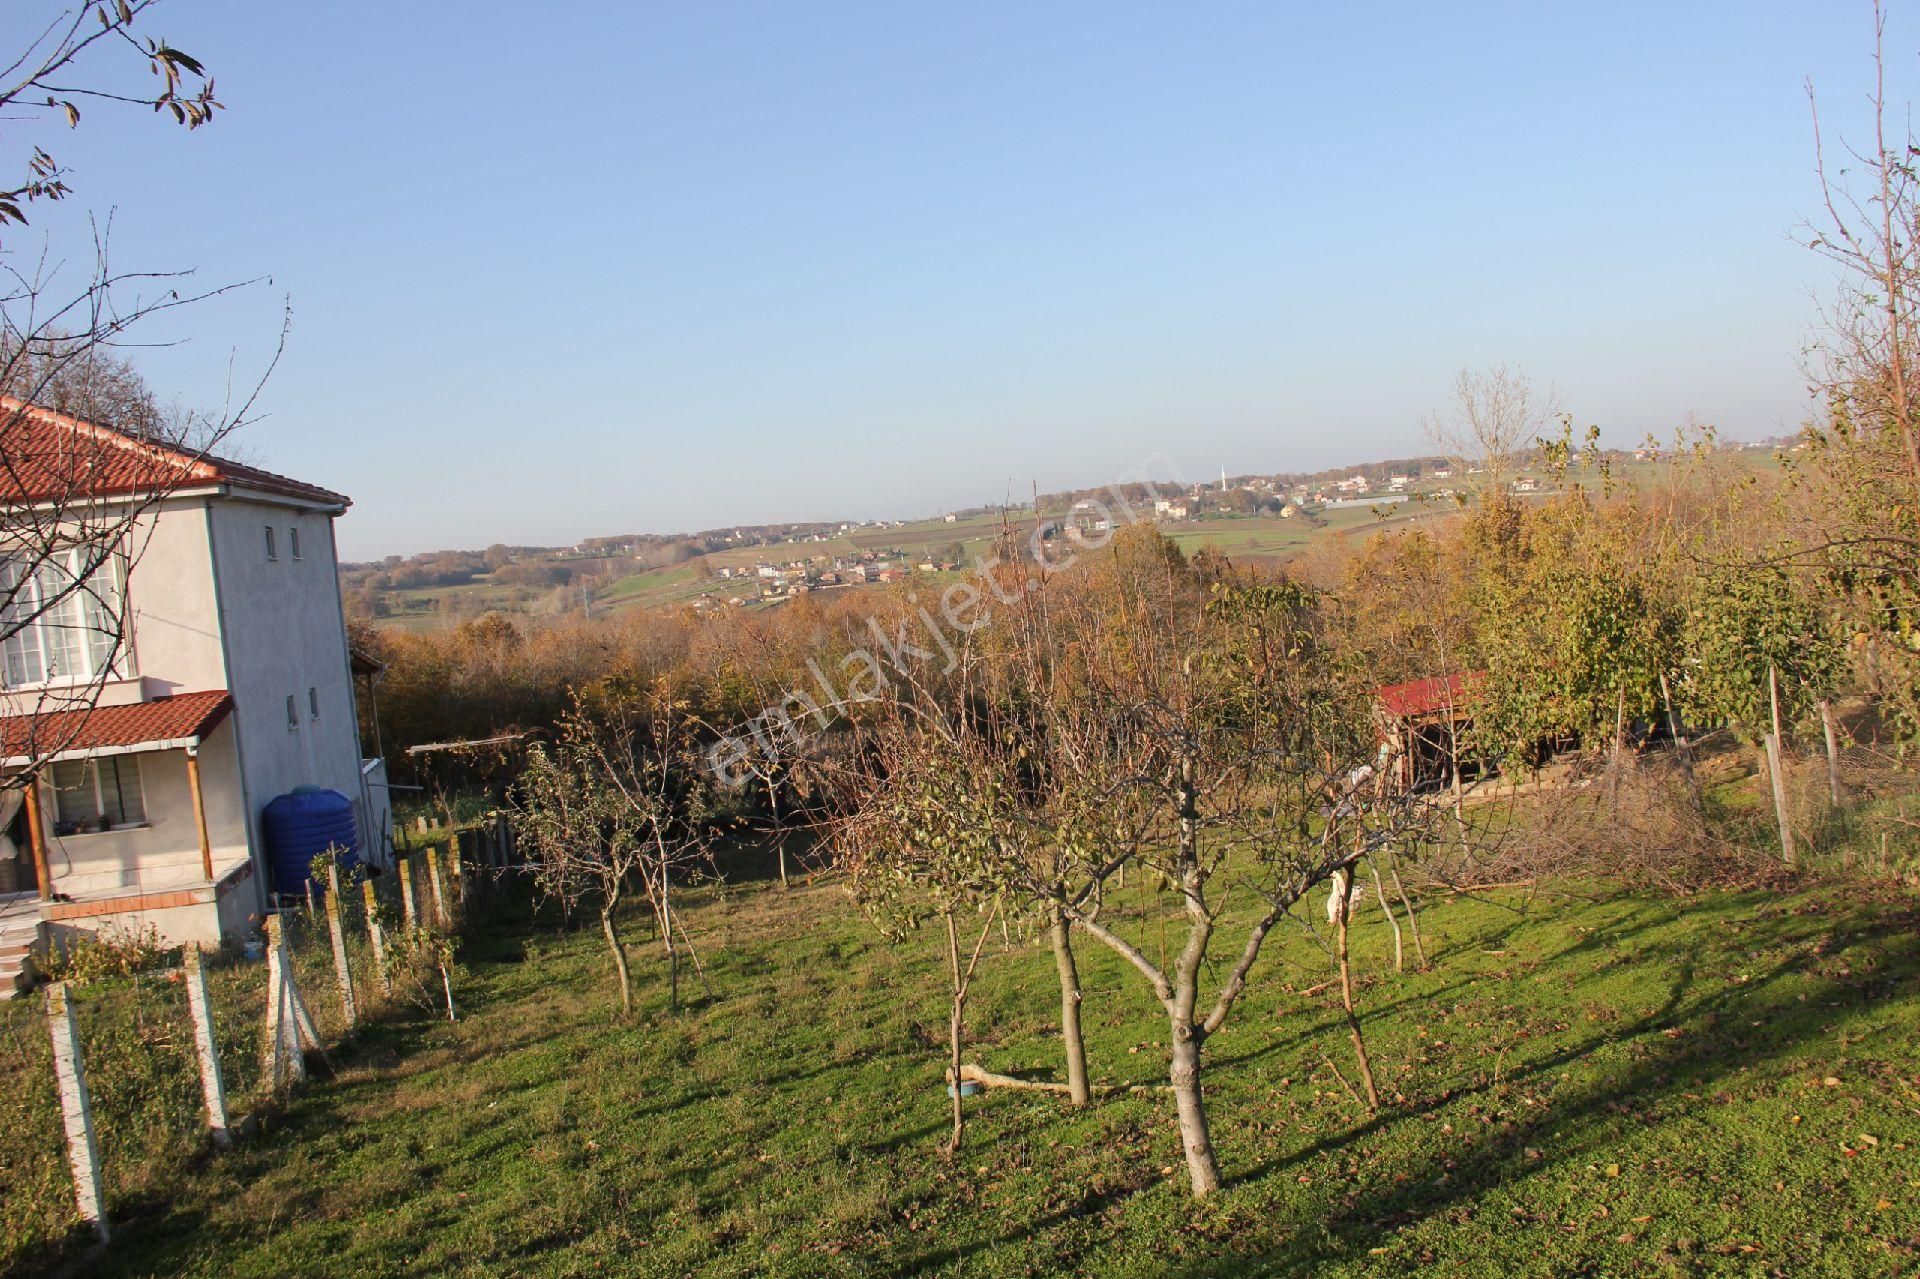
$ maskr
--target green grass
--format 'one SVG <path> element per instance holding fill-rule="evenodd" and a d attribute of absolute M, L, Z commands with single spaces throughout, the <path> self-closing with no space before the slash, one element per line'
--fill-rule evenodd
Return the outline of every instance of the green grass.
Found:
<path fill-rule="evenodd" d="M 1226 1031 L 1208 1045 L 1209 1099 L 1228 1188 L 1199 1208 L 1188 1201 L 1170 1103 L 1157 1095 L 1110 1097 L 1077 1114 L 1050 1095 L 997 1092 L 972 1101 L 966 1150 L 945 1162 L 941 976 L 931 936 L 897 952 L 883 946 L 831 883 L 784 893 L 755 884 L 691 900 L 687 916 L 716 993 L 669 1013 L 659 955 L 636 936 L 639 1015 L 619 1017 L 599 937 L 512 920 L 469 942 L 459 1024 L 406 1015 L 374 1027 L 236 1152 L 212 1158 L 166 1146 L 135 1185 L 109 1183 L 120 1235 L 91 1270 L 107 1274 L 1164 1275 L 1893 1275 L 1920 1265 L 1919 916 L 1910 900 L 1852 887 L 1666 899 L 1577 887 L 1570 895 L 1444 901 L 1424 912 L 1433 969 L 1395 977 L 1385 928 L 1370 911 L 1356 933 L 1366 1029 L 1387 1103 L 1378 1117 L 1352 1103 L 1325 1063 L 1353 1072 L 1333 993 L 1304 994 L 1330 977 L 1328 956 L 1300 924 L 1282 931 Z M 993 936 L 978 980 L 967 1056 L 995 1070 L 1057 1076 L 1057 996 L 1047 953 Z M 1090 1052 L 1099 1079 L 1153 1084 L 1164 1074 L 1165 1021 L 1128 971 L 1083 939 Z M 27 1152 L 14 1126 L 7 1176 L 57 1184 L 60 1158 L 39 1127 Z M 56 1257 L 42 1231 L 10 1236 L 3 1260 L 30 1269 Z M 1156 919 L 1116 911 L 1122 929 L 1157 949 Z M 14 1036 L 41 1032 L 8 1010 Z"/>

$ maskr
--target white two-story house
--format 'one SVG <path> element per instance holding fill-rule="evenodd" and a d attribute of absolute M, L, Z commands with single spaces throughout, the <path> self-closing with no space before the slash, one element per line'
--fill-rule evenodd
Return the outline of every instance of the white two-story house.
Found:
<path fill-rule="evenodd" d="M 271 800 L 304 784 L 332 789 L 353 801 L 363 855 L 382 861 L 389 829 L 386 788 L 378 763 L 361 759 L 353 671 L 337 579 L 333 521 L 350 505 L 343 495 L 242 464 L 186 454 L 0 396 L 0 459 L 72 447 L 88 476 L 78 497 L 98 510 L 137 509 L 120 549 L 89 579 L 125 620 L 122 642 L 102 641 L 85 592 L 35 613 L 36 584 L 0 552 L 11 602 L 0 659 L 0 767 L 36 778 L 0 792 L 0 917 L 40 931 L 153 925 L 168 942 L 212 942 L 246 932 L 272 890 L 261 812 Z M 0 467 L 0 508 L 19 513 L 40 501 L 32 468 Z M 158 465 L 168 477 L 158 501 L 150 480 Z M 67 687 L 89 690 L 79 699 L 58 696 Z"/>

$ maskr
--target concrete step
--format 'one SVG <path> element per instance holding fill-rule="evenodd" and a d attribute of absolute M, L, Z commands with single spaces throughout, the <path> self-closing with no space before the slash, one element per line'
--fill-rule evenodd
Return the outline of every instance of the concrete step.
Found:
<path fill-rule="evenodd" d="M 31 989 L 33 984 L 33 970 L 30 953 L 26 947 L 20 947 L 17 954 L 9 953 L 0 954 L 0 999 L 11 999 L 23 994 Z M 10 953 L 17 948 L 7 948 Z"/>

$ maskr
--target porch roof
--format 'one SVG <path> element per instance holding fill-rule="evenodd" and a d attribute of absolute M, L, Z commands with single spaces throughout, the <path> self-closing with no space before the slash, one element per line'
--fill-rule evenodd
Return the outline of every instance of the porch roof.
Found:
<path fill-rule="evenodd" d="M 222 721 L 233 705 L 230 693 L 223 689 L 180 694 L 132 704 L 87 707 L 0 718 L 0 752 L 8 764 L 18 765 L 43 760 L 193 747 Z"/>

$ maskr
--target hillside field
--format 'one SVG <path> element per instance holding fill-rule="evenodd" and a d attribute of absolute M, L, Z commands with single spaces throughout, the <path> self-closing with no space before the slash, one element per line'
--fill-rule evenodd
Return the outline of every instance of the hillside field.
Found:
<path fill-rule="evenodd" d="M 994 1091 L 975 1100 L 960 1159 L 944 1160 L 943 979 L 932 935 L 888 949 L 830 880 L 785 893 L 763 880 L 698 893 L 686 916 L 714 990 L 685 975 L 691 1006 L 669 1012 L 661 961 L 635 920 L 640 1009 L 623 1021 L 597 931 L 562 934 L 518 911 L 467 944 L 458 1024 L 415 1015 L 370 1030 L 234 1154 L 194 1160 L 109 1203 L 120 1234 L 90 1273 L 121 1275 L 791 1275 L 1844 1276 L 1910 1274 L 1920 1262 L 1920 991 L 1920 915 L 1909 898 L 1845 883 L 1673 899 L 1580 885 L 1435 900 L 1424 913 L 1432 970 L 1394 976 L 1387 932 L 1371 906 L 1357 924 L 1360 1000 L 1386 1106 L 1369 1116 L 1332 1073 L 1354 1074 L 1322 937 L 1293 921 L 1209 1054 L 1209 1097 L 1228 1187 L 1198 1208 L 1188 1200 L 1170 1102 L 1160 1095 L 1112 1095 L 1077 1113 L 1049 1094 Z M 970 1010 L 968 1058 L 997 1071 L 1058 1077 L 1051 955 L 993 933 Z M 1166 1022 L 1129 970 L 1083 938 L 1090 1057 L 1099 1080 L 1152 1084 L 1164 1079 Z M 1151 901 L 1128 891 L 1119 927 L 1152 947 L 1161 928 Z M 57 1185 L 57 1154 L 37 1151 L 13 1173 Z M 14 1238 L 1 1262 L 36 1269 L 52 1258 Z"/>

